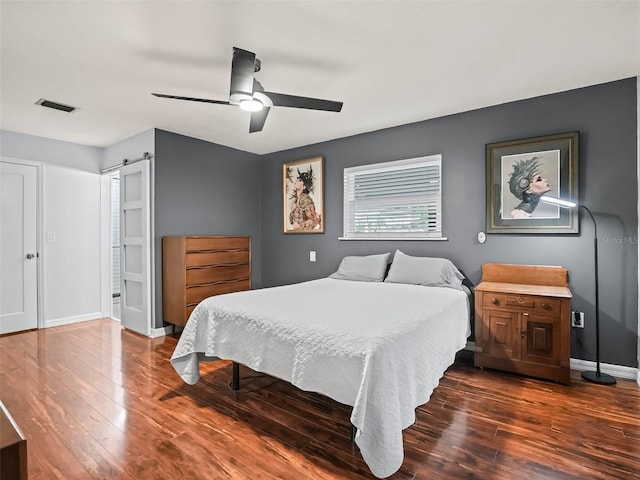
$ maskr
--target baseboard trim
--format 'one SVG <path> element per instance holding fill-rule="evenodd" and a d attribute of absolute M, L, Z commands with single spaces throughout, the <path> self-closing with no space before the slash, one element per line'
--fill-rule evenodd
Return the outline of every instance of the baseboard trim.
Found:
<path fill-rule="evenodd" d="M 600 371 L 618 378 L 637 380 L 640 386 L 640 372 L 638 368 L 611 364 L 607 364 L 600 362 Z M 597 366 L 596 362 L 595 362 L 572 358 L 570 361 L 570 368 L 579 371 L 587 371 L 596 370 Z"/>
<path fill-rule="evenodd" d="M 94 313 L 70 317 L 66 317 L 58 319 L 46 321 L 44 328 L 47 328 L 77 323 L 104 318 L 109 318 L 101 312 Z M 166 327 L 156 328 L 152 328 L 148 336 L 150 339 L 172 334 L 172 329 L 171 325 Z M 121 323 L 120 319 L 116 319 L 110 318 L 112 320 L 118 323 Z"/>
<path fill-rule="evenodd" d="M 152 328 L 149 336 L 152 338 L 155 338 L 167 335 L 171 335 L 173 330 L 173 326 L 164 326 L 166 327 L 156 328 Z"/>
<path fill-rule="evenodd" d="M 75 316 L 65 317 L 57 319 L 50 320 L 46 320 L 44 328 L 47 328 L 65 325 L 87 321 L 99 319 L 104 317 L 102 312 L 96 312 L 92 313 Z"/>
<path fill-rule="evenodd" d="M 640 387 L 640 369 L 632 367 L 601 363 L 600 366 L 601 372 L 606 373 L 615 377 L 636 380 Z M 587 371 L 596 370 L 597 367 L 596 362 L 570 358 L 570 369 L 578 371 Z M 475 352 L 475 342 L 468 341 L 465 349 L 472 352 Z"/>

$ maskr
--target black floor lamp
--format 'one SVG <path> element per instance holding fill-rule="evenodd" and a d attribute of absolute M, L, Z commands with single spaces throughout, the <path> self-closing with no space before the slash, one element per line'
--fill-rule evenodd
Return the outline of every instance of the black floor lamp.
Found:
<path fill-rule="evenodd" d="M 607 385 L 612 385 L 616 383 L 616 378 L 600 371 L 600 343 L 599 316 L 600 312 L 599 305 L 599 293 L 598 289 L 599 285 L 598 276 L 598 259 L 597 236 L 597 225 L 594 216 L 586 206 L 563 200 L 551 197 L 544 196 L 540 199 L 551 204 L 566 208 L 579 207 L 584 209 L 590 217 L 594 226 L 594 259 L 595 281 L 595 309 L 596 315 L 595 319 L 596 323 L 596 371 L 583 371 L 581 376 L 585 379 L 592 382 Z"/>

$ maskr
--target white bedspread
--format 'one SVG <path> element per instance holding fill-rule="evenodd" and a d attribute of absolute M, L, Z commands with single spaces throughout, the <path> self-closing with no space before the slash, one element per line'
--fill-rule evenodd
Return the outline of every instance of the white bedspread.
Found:
<path fill-rule="evenodd" d="M 208 359 L 230 359 L 287 381 L 304 390 L 319 392 L 353 408 L 350 422 L 357 428 L 356 442 L 365 461 L 374 475 L 382 479 L 396 472 L 403 463 L 402 430 L 415 423 L 415 408 L 427 402 L 445 371 L 454 361 L 456 352 L 463 348 L 470 333 L 469 307 L 466 293 L 454 289 L 376 282 L 358 282 L 326 278 L 293 285 L 241 292 L 211 297 L 200 303 L 191 315 L 171 358 L 172 365 L 186 383 L 193 384 L 199 380 L 199 362 Z"/>

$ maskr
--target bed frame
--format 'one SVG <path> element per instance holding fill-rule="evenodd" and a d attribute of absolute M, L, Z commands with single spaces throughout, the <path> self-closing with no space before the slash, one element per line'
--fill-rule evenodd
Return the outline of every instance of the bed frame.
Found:
<path fill-rule="evenodd" d="M 232 379 L 230 385 L 231 390 L 236 391 L 240 390 L 240 383 L 239 370 L 240 364 L 232 360 Z M 355 441 L 357 429 L 352 423 L 351 426 L 351 440 L 352 444 L 355 444 Z"/>

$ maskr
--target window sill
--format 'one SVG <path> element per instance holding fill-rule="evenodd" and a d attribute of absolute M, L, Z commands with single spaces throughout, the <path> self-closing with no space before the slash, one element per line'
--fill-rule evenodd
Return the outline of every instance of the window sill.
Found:
<path fill-rule="evenodd" d="M 445 237 L 389 237 L 363 238 L 339 237 L 338 240 L 343 241 L 406 241 L 447 241 L 449 238 Z"/>

